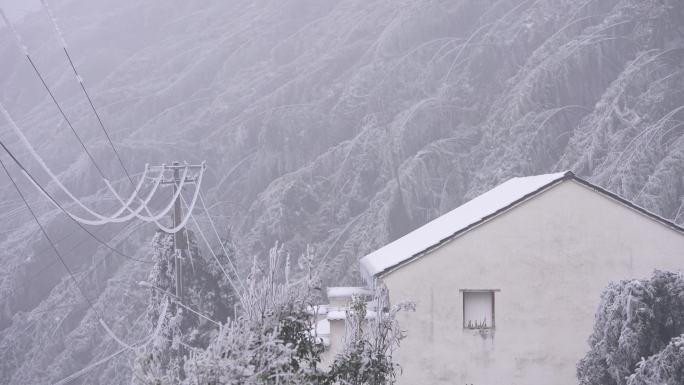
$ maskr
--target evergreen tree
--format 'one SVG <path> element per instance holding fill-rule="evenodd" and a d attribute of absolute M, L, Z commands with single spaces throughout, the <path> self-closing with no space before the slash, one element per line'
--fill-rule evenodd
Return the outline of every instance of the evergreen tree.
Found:
<path fill-rule="evenodd" d="M 196 348 L 206 348 L 215 332 L 217 325 L 208 319 L 224 322 L 233 315 L 234 292 L 215 261 L 203 257 L 200 253 L 193 232 L 187 231 L 189 248 L 182 262 L 183 280 L 183 300 L 175 297 L 176 250 L 173 235 L 158 231 L 152 239 L 152 257 L 155 263 L 145 284 L 150 287 L 150 297 L 147 310 L 151 331 L 157 327 L 156 323 L 162 321 L 160 333 L 152 344 L 136 361 L 138 381 L 143 384 L 170 384 L 177 383 L 185 377 L 184 365 L 188 350 Z M 162 309 L 166 309 L 166 314 L 160 319 Z"/>
<path fill-rule="evenodd" d="M 578 364 L 578 377 L 581 385 L 672 384 L 682 382 L 647 382 L 657 378 L 682 378 L 682 362 L 675 362 L 677 357 L 681 357 L 681 336 L 684 332 L 684 276 L 680 273 L 655 271 L 650 280 L 627 280 L 610 284 L 603 293 L 597 314 L 593 333 L 589 341 L 591 349 Z M 664 372 L 658 369 L 663 365 L 673 368 L 676 373 Z M 647 356 L 648 360 L 642 361 Z"/>

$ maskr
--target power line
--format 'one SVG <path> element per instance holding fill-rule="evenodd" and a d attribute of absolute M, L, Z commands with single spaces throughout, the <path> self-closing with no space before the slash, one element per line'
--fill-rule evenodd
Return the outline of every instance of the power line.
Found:
<path fill-rule="evenodd" d="M 1 8 L 0 15 L 13 34 L 17 44 L 30 64 L 36 74 L 64 119 L 88 156 L 100 175 L 106 182 L 107 180 L 103 172 L 79 135 L 66 115 L 49 86 L 33 61 L 27 48 L 22 42 L 20 37 L 13 25 L 9 21 Z M 101 221 L 89 221 L 99 223 L 87 223 L 89 220 L 83 220 L 84 223 L 91 224 L 103 224 L 117 216 L 127 208 L 123 207 L 114 216 L 107 218 L 91 210 L 84 205 L 65 187 L 59 181 L 47 167 L 18 128 L 7 112 L 4 107 L 0 106 L 3 114 L 10 122 L 11 126 L 18 135 L 24 144 L 28 147 L 32 154 L 39 162 L 43 168 L 66 194 L 80 206 L 89 213 Z M 131 196 L 130 202 L 137 196 L 137 187 Z M 132 182 L 130 175 L 126 172 L 130 182 Z"/>
<path fill-rule="evenodd" d="M 206 168 L 206 162 L 203 162 L 199 165 L 193 165 L 153 166 L 150 168 L 173 169 L 177 171 L 180 167 L 184 169 L 183 175 L 176 188 L 172 199 L 167 207 L 160 213 L 155 215 L 150 212 L 146 205 L 143 207 L 148 214 L 148 216 L 139 215 L 137 212 L 133 214 L 138 218 L 147 222 L 154 222 L 158 228 L 167 233 L 173 234 L 182 231 L 190 217 L 189 213 L 178 223 L 174 222 L 173 227 L 168 227 L 159 222 L 160 219 L 172 208 L 173 208 L 181 195 L 184 184 L 193 182 L 196 186 L 191 202 L 188 208 L 190 214 L 195 206 L 199 196 L 200 188 Z M 190 168 L 200 168 L 198 175 L 191 180 L 186 178 L 187 173 Z M 122 198 L 111 187 L 110 190 L 117 199 L 126 207 L 127 207 Z M 164 184 L 176 183 L 174 182 L 166 181 Z"/>
<path fill-rule="evenodd" d="M 106 333 L 119 345 L 123 346 L 123 348 L 112 354 L 100 360 L 95 362 L 55 383 L 54 385 L 62 384 L 66 384 L 73 381 L 91 370 L 95 367 L 104 363 L 122 353 L 131 350 L 133 350 L 144 347 L 154 340 L 156 340 L 160 332 L 165 319 L 168 306 L 168 302 L 165 302 L 164 306 L 163 306 L 158 319 L 157 324 L 151 336 L 143 340 L 131 345 L 127 344 L 117 337 L 104 321 L 102 318 L 99 318 L 100 325 L 104 328 Z"/>
<path fill-rule="evenodd" d="M 71 122 L 56 99 L 53 93 L 47 84 L 44 78 L 29 55 L 27 53 L 26 57 L 28 61 L 31 65 L 35 73 L 40 80 L 48 94 L 50 95 L 51 99 L 61 114 L 63 118 L 77 139 L 79 143 L 88 156 L 100 175 L 106 180 L 106 177 L 101 169 L 98 165 L 93 156 L 87 148 L 85 144 L 80 136 L 76 131 Z"/>
<path fill-rule="evenodd" d="M 205 235 L 202 231 L 197 221 L 193 215 L 191 211 L 189 211 L 189 216 L 192 220 L 198 232 L 205 243 L 210 253 L 213 257 L 218 266 L 233 289 L 238 298 L 243 305 L 245 304 L 244 299 L 244 295 L 246 294 L 246 290 L 244 285 L 241 280 L 240 277 L 228 256 L 226 255 L 228 259 L 229 264 L 235 273 L 238 282 L 240 286 L 239 288 L 227 272 L 211 247 L 209 242 Z M 181 196 L 181 202 L 188 206 L 183 197 Z M 221 241 L 219 237 L 219 242 Z M 224 250 L 225 253 L 225 247 Z"/>
<path fill-rule="evenodd" d="M 69 238 L 77 233 L 79 229 L 73 229 L 69 233 L 54 241 L 55 244 L 58 245 Z M 69 252 L 74 250 L 83 244 L 90 238 L 84 238 L 77 241 L 67 252 Z M 50 246 L 37 250 L 34 254 L 36 257 L 40 257 L 44 252 L 50 249 Z M 50 267 L 58 261 L 55 261 L 45 266 L 40 270 L 36 273 L 34 275 L 40 274 L 44 270 Z M 127 228 L 122 228 L 115 236 L 122 232 Z"/>
<path fill-rule="evenodd" d="M 191 216 L 194 224 L 198 231 L 198 232 L 205 243 L 210 253 L 214 258 L 218 266 L 223 273 L 229 283 L 233 288 L 233 289 L 244 306 L 244 299 L 243 295 L 242 290 L 245 290 L 244 286 L 237 275 L 236 276 L 241 287 L 239 287 L 235 284 L 230 276 L 226 271 L 222 265 L 218 258 L 212 249 L 211 246 L 202 231 L 194 217 L 195 216 Z"/>
<path fill-rule="evenodd" d="M 56 206 L 70 218 L 85 232 L 94 239 L 115 253 L 125 258 L 143 263 L 155 263 L 150 261 L 141 260 L 127 255 L 102 240 L 86 228 L 79 222 L 75 220 L 61 204 L 54 199 L 44 187 L 39 184 L 37 180 L 33 177 L 23 165 L 0 139 L 0 145 L 22 171 L 26 177 L 28 177 L 33 184 Z"/>
<path fill-rule="evenodd" d="M 0 9 L 0 15 L 3 19 L 5 23 L 10 29 L 15 36 L 15 39 L 20 48 L 23 52 L 25 57 L 33 69 L 34 72 L 39 79 L 65 121 L 94 165 L 98 172 L 106 179 L 103 172 L 97 164 L 94 158 L 73 126 L 70 120 L 58 102 L 54 94 L 46 82 L 44 78 L 33 61 L 27 48 L 22 42 L 17 31 L 7 18 L 4 12 Z"/>
<path fill-rule="evenodd" d="M 78 72 L 68 51 L 66 43 L 60 29 L 54 16 L 46 1 L 45 0 L 41 0 L 43 7 L 47 14 L 60 41 L 64 52 L 73 71 L 75 76 L 78 81 L 81 88 L 88 101 L 91 108 L 96 117 L 101 128 L 109 144 L 112 148 L 124 172 L 132 185 L 134 185 L 132 178 L 124 164 L 120 155 L 109 134 L 104 125 L 99 113 L 98 113 L 90 96 L 84 84 L 83 79 Z"/>
<path fill-rule="evenodd" d="M 101 128 L 110 146 L 114 152 L 131 185 L 135 185 L 128 171 L 123 162 L 121 157 L 108 132 L 85 86 L 83 78 L 79 74 L 68 50 L 66 42 L 55 17 L 48 5 L 46 0 L 41 0 L 44 9 L 52 24 L 54 30 L 60 42 L 66 57 L 83 92 L 86 97 L 93 112 L 96 117 Z M 175 233 L 177 228 L 167 228 L 158 222 L 161 216 L 154 216 L 145 206 L 145 210 L 155 224 L 164 231 Z M 110 190 L 123 205 L 127 206 L 119 197 L 115 190 L 109 186 L 108 182 L 105 177 L 105 182 Z M 197 184 L 198 192 L 201 179 L 201 174 Z M 135 216 L 143 220 L 147 220 L 136 213 Z M 187 173 L 187 167 L 183 177 L 185 181 L 185 173 Z M 182 183 L 178 189 L 182 191 Z M 172 202 L 179 198 L 175 196 Z M 192 206 L 194 207 L 195 196 Z M 137 196 L 138 187 L 135 192 Z M 161 212 L 165 215 L 165 211 Z"/>
<path fill-rule="evenodd" d="M 76 198 L 58 179 L 51 171 L 30 144 L 21 131 L 16 125 L 7 111 L 0 104 L 0 109 L 10 123 L 15 132 L 20 138 L 43 168 L 64 192 L 77 204 L 89 213 L 99 219 L 93 220 L 79 217 L 64 210 L 72 219 L 88 225 L 100 225 L 108 223 L 125 221 L 135 216 L 143 220 L 154 223 L 161 229 L 167 232 L 174 233 L 183 227 L 189 218 L 188 215 L 181 223 L 180 227 L 176 226 L 169 228 L 165 226 L 158 221 L 167 211 L 152 216 L 146 204 L 155 192 L 151 192 L 146 200 L 141 202 L 141 206 L 135 210 L 130 210 L 130 204 L 138 195 L 138 191 L 141 185 L 137 186 L 126 203 L 111 186 L 95 159 L 90 153 L 63 110 L 38 69 L 31 58 L 27 48 L 23 44 L 18 33 L 2 12 L 2 17 L 14 35 L 18 45 L 23 51 L 25 56 L 48 93 L 81 145 L 88 155 L 103 179 L 110 192 L 119 200 L 122 206 L 114 215 L 107 217 L 101 215 L 91 210 Z M 82 88 L 88 99 L 112 147 L 120 161 L 129 180 L 133 184 L 132 178 L 126 169 L 99 116 L 68 53 L 63 37 L 46 3 L 44 3 L 55 29 L 59 35 L 62 45 Z M 204 169 L 204 163 L 197 182 L 198 188 L 201 182 Z M 142 208 L 146 210 L 148 216 L 138 215 Z M 130 214 L 117 218 L 124 210 L 128 210 Z M 197 194 L 194 195 L 191 206 L 196 202 Z M 161 166 L 160 178 L 165 168 Z M 49 199 L 55 203 L 54 199 Z"/>
<path fill-rule="evenodd" d="M 26 278 L 29 283 L 35 280 L 42 274 L 51 267 L 59 261 L 55 260 L 41 267 Z M 68 253 L 73 251 L 84 245 L 86 241 L 91 240 L 91 238 L 86 236 L 78 241 L 68 249 L 65 251 Z M 50 248 L 49 246 L 41 250 L 36 253 L 36 259 L 40 259 L 42 257 L 42 253 Z M 72 235 L 78 231 L 76 228 L 74 231 L 65 237 L 58 240 L 54 243 L 57 245 L 66 238 Z M 115 237 L 126 230 L 128 228 L 123 228 L 113 237 Z M 154 261 L 144 261 L 150 263 L 154 263 Z M 136 227 L 140 225 L 138 224 Z"/>
<path fill-rule="evenodd" d="M 236 266 L 237 262 L 235 263 L 231 260 L 230 255 L 226 249 L 224 244 L 215 226 L 212 218 L 207 207 L 203 198 L 203 195 L 200 191 L 200 202 L 204 211 L 204 212 L 208 219 L 212 229 L 217 238 L 227 260 L 230 266 L 235 274 L 238 281 L 244 290 L 244 286 L 241 280 Z M 193 220 L 199 231 L 199 225 L 193 216 Z"/>
<path fill-rule="evenodd" d="M 10 124 L 10 127 L 19 138 L 21 143 L 27 148 L 29 152 L 56 185 L 75 203 L 91 215 L 99 219 L 99 222 L 78 217 L 72 214 L 71 215 L 75 219 L 79 220 L 86 224 L 96 224 L 96 225 L 108 223 L 114 221 L 114 218 L 117 217 L 126 210 L 126 207 L 122 207 L 115 213 L 109 217 L 101 215 L 86 206 L 65 186 L 61 182 L 51 170 L 37 152 L 28 139 L 23 133 L 7 110 L 0 101 L 0 112 Z M 140 180 L 142 180 L 146 174 L 144 173 Z M 132 194 L 131 201 L 135 194 Z M 109 189 L 110 185 L 106 183 Z"/>
<path fill-rule="evenodd" d="M 158 221 L 173 208 L 177 194 L 174 198 L 159 214 L 153 215 L 147 206 L 154 194 L 163 176 L 165 170 L 170 169 L 184 168 L 184 177 L 186 176 L 189 168 L 201 168 L 195 183 L 200 186 L 207 163 L 194 166 L 185 165 L 181 166 L 169 166 L 163 165 L 150 167 L 146 166 L 139 183 L 127 201 L 119 195 L 108 180 L 104 178 L 104 183 L 112 194 L 122 205 L 115 213 L 109 216 L 104 216 L 92 210 L 80 201 L 67 187 L 63 185 L 57 177 L 50 169 L 28 140 L 4 106 L 0 102 L 0 112 L 10 124 L 11 128 L 41 167 L 64 193 L 80 207 L 98 219 L 94 220 L 81 217 L 65 210 L 63 211 L 74 220 L 86 225 L 102 225 L 115 222 L 123 222 L 135 217 L 147 222 L 153 222 L 161 229 L 172 234 L 179 231 L 180 227 L 168 228 Z M 144 199 L 140 199 L 140 206 L 133 210 L 130 206 L 134 198 L 138 197 L 138 193 L 150 169 L 160 170 L 152 189 Z M 196 190 L 191 205 L 194 207 L 199 190 Z M 184 178 L 177 192 L 178 194 L 182 191 L 182 186 L 186 183 Z M 148 215 L 144 216 L 139 214 L 143 208 Z M 58 205 L 54 199 L 48 196 L 50 201 Z M 128 209 L 129 214 L 119 216 Z M 36 185 L 37 189 L 44 191 L 42 187 Z"/>
<path fill-rule="evenodd" d="M 134 345 L 128 345 L 122 342 L 111 330 L 107 325 L 97 309 L 95 307 L 94 303 L 84 292 L 74 274 L 67 264 L 63 257 L 41 223 L 22 192 L 0 157 L 0 165 L 6 174 L 25 205 L 44 236 L 50 244 L 57 257 L 66 270 L 78 290 L 85 299 L 92 310 L 97 314 L 100 325 L 104 328 L 108 335 L 118 343 L 124 345 L 126 349 L 118 352 L 114 355 L 117 355 L 126 350 L 142 347 L 155 339 L 161 330 L 162 322 L 166 313 L 167 305 L 164 306 L 159 318 L 157 326 L 152 335 L 148 338 L 146 342 L 142 342 Z M 0 144 L 15 162 L 17 162 L 16 158 L 9 151 L 1 141 Z M 24 172 L 25 170 L 21 165 L 17 164 Z M 99 362 L 92 366 L 96 366 Z M 71 375 L 69 379 L 71 382 Z"/>
<path fill-rule="evenodd" d="M 89 304 L 92 309 L 94 304 L 81 288 L 71 269 L 69 268 L 61 254 L 53 242 L 40 222 L 37 216 L 27 201 L 25 197 L 2 160 L 0 158 L 0 165 L 10 180 L 12 184 L 26 206 L 32 217 L 39 227 L 42 233 L 52 247 L 53 250 L 75 284 L 76 287 Z"/>

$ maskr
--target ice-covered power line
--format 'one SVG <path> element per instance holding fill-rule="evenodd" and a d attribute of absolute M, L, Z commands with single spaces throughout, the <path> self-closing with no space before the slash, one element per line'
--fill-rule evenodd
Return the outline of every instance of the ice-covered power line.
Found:
<path fill-rule="evenodd" d="M 26 46 L 21 43 L 21 39 L 16 30 L 12 26 L 12 25 L 3 12 L 2 16 L 5 22 L 9 27 L 12 33 L 15 34 L 15 39 L 19 45 L 20 49 L 22 49 L 25 57 L 32 68 L 34 73 L 40 81 L 53 103 L 72 132 L 100 175 L 106 179 L 102 169 L 100 168 L 91 152 L 88 149 L 83 140 L 75 129 L 71 121 L 68 117 L 41 73 L 32 58 Z"/>
<path fill-rule="evenodd" d="M 125 352 L 129 351 L 129 348 L 125 347 L 102 359 L 97 361 L 74 373 L 54 383 L 53 385 L 65 385 L 74 381 L 80 377 L 86 374 L 93 369 L 98 366 L 103 364 Z"/>
<path fill-rule="evenodd" d="M 96 117 L 101 128 L 109 144 L 116 156 L 118 161 L 131 184 L 134 184 L 131 176 L 123 162 L 123 161 L 118 150 L 114 144 L 106 128 L 105 127 L 100 115 L 95 107 L 92 99 L 85 86 L 83 78 L 78 72 L 69 52 L 66 41 L 54 15 L 46 0 L 41 0 L 42 6 L 51 22 L 62 47 L 66 57 L 83 92 L 88 101 L 92 111 Z"/>
<path fill-rule="evenodd" d="M 41 193 L 45 196 L 70 218 L 73 220 L 68 211 L 52 197 L 46 189 L 40 185 L 24 166 L 0 139 L 0 146 L 11 158 L 20 169 L 24 175 L 28 178 L 34 186 L 39 189 Z M 128 259 L 145 263 L 155 263 L 149 261 L 141 260 L 127 255 L 113 247 L 98 237 L 86 228 L 79 222 L 74 220 L 74 222 L 85 232 L 91 237 L 116 254 Z"/>
<path fill-rule="evenodd" d="M 14 26 L 9 20 L 2 8 L 0 8 L 0 16 L 3 20 L 6 25 L 10 30 L 10 31 L 13 35 L 20 50 L 26 55 L 28 55 L 28 49 L 24 44 Z"/>
<path fill-rule="evenodd" d="M 92 301 L 81 288 L 79 283 L 72 271 L 65 261 L 62 255 L 41 223 L 26 199 L 23 193 L 17 184 L 2 160 L 0 158 L 0 165 L 11 182 L 13 186 L 30 213 L 32 217 L 40 229 L 41 232 L 51 246 L 55 254 L 67 272 L 74 283 L 77 289 L 82 295 L 91 307 L 94 305 Z"/>
<path fill-rule="evenodd" d="M 182 230 L 189 219 L 189 215 L 172 227 L 165 226 L 159 220 L 170 212 L 181 193 L 189 167 L 185 167 L 184 176 L 174 195 L 173 199 L 160 213 L 152 214 L 148 206 L 150 200 L 154 195 L 158 186 L 156 183 L 145 199 L 139 199 L 138 194 L 148 171 L 147 166 L 144 174 L 136 186 L 124 165 L 115 146 L 111 140 L 93 103 L 69 55 L 64 39 L 53 15 L 46 2 L 43 2 L 43 6 L 47 13 L 59 38 L 65 53 L 85 95 L 88 99 L 91 107 L 98 119 L 99 123 L 129 180 L 135 189 L 128 199 L 124 200 L 112 186 L 76 131 L 31 58 L 18 33 L 3 13 L 2 17 L 14 35 L 16 40 L 39 79 L 83 148 L 88 155 L 102 177 L 105 184 L 121 205 L 116 212 L 110 215 L 103 215 L 89 208 L 80 200 L 60 181 L 33 147 L 4 106 L 0 102 L 0 111 L 22 143 L 56 185 L 78 206 L 94 217 L 94 219 L 86 218 L 64 210 L 72 219 L 86 225 L 102 225 L 127 221 L 135 217 L 147 222 L 153 222 L 162 230 L 170 233 L 174 233 Z M 190 213 L 195 206 L 205 167 L 203 164 L 196 179 L 197 187 L 190 206 Z M 131 209 L 131 205 L 136 198 L 139 204 L 136 209 Z M 163 174 L 166 167 L 160 166 L 159 179 Z M 29 178 L 32 183 L 38 187 L 34 178 Z M 57 204 L 56 200 L 49 198 L 52 203 Z M 28 176 L 28 169 L 22 171 Z M 144 210 L 147 215 L 139 214 Z M 38 188 L 41 192 L 45 193 L 42 188 Z M 128 214 L 122 215 L 128 209 Z"/>
<path fill-rule="evenodd" d="M 127 208 L 122 206 L 118 211 L 108 216 L 100 214 L 84 205 L 80 200 L 76 198 L 72 192 L 63 185 L 35 150 L 6 109 L 0 103 L 0 111 L 7 121 L 9 122 L 12 129 L 43 169 L 63 192 L 79 206 L 96 219 L 89 219 L 76 216 L 74 218 L 82 223 L 90 225 L 101 225 L 113 222 L 122 222 L 131 219 L 135 214 L 118 218 Z M 87 148 L 57 100 L 30 56 L 28 50 L 23 44 L 19 35 L 12 25 L 2 12 L 3 19 L 14 35 L 16 41 L 19 46 L 24 52 L 27 59 L 57 108 L 85 151 L 110 190 L 114 192 L 117 197 L 120 197 L 113 189 L 108 180 L 92 155 Z M 123 165 L 119 155 L 97 113 L 87 92 L 83 86 L 82 81 L 79 81 L 88 97 L 91 107 L 97 116 L 103 130 L 110 144 L 114 150 L 131 184 L 135 185 L 132 178 Z M 137 197 L 140 186 L 138 184 L 128 200 L 129 204 Z M 145 209 L 146 203 L 142 202 L 139 212 Z M 66 44 L 62 43 L 67 55 Z M 59 33 L 59 29 L 55 24 L 55 28 Z M 161 215 L 160 217 L 166 215 L 168 211 Z"/>
<path fill-rule="evenodd" d="M 102 215 L 92 210 L 86 206 L 65 186 L 61 182 L 31 144 L 27 138 L 23 133 L 15 121 L 1 102 L 0 103 L 0 112 L 8 123 L 13 132 L 17 135 L 21 142 L 27 149 L 31 155 L 55 184 L 63 192 L 75 203 L 89 214 L 100 220 L 110 220 L 116 216 L 115 213 L 109 216 Z M 119 212 L 123 212 L 125 208 L 124 209 Z"/>
<path fill-rule="evenodd" d="M 171 200 L 164 209 L 162 209 L 160 213 L 154 215 L 147 209 L 145 209 L 148 214 L 147 216 L 139 215 L 138 213 L 134 214 L 137 218 L 147 222 L 154 222 L 159 220 L 165 216 L 173 207 L 174 203 L 179 197 L 185 184 L 188 183 L 186 179 L 188 174 L 189 168 L 186 167 L 183 171 L 182 178 L 177 189 L 174 193 Z M 110 191 L 119 202 L 124 210 L 128 210 L 132 213 L 130 207 L 130 203 L 125 203 L 122 197 L 114 190 L 109 182 L 105 180 L 105 183 L 108 187 Z M 162 166 L 160 176 L 167 167 Z M 203 168 L 199 172 L 204 173 Z"/>
<path fill-rule="evenodd" d="M 86 374 L 96 367 L 108 361 L 125 352 L 132 350 L 136 350 L 147 345 L 158 337 L 165 318 L 168 303 L 165 303 L 165 306 L 163 307 L 152 335 L 146 339 L 132 345 L 127 344 L 119 339 L 111 330 L 105 322 L 100 317 L 99 321 L 101 325 L 112 339 L 120 345 L 124 347 L 123 348 L 110 355 L 87 366 L 53 384 L 54 385 L 64 385 L 69 383 Z"/>
<path fill-rule="evenodd" d="M 202 231 L 198 223 L 192 215 L 191 217 L 198 232 L 205 243 L 210 253 L 213 257 L 221 271 L 222 271 L 228 282 L 232 286 L 235 293 L 237 294 L 238 298 L 243 305 L 245 305 L 243 293 L 245 292 L 245 288 L 238 275 L 236 273 L 236 279 L 238 280 L 239 286 L 237 285 L 225 269 L 211 247 L 211 246 L 206 237 Z"/>
<path fill-rule="evenodd" d="M 131 210 L 129 206 L 135 196 L 132 196 L 127 203 L 124 203 L 120 209 L 116 213 L 112 215 L 112 218 L 93 220 L 79 216 L 70 212 L 66 212 L 72 219 L 86 225 L 102 225 L 112 223 L 118 223 L 125 222 L 133 218 L 141 211 L 147 207 L 147 205 L 154 195 L 164 175 L 160 173 L 157 177 L 155 177 L 152 189 L 142 201 L 140 206 L 134 210 Z M 53 205 L 57 206 L 58 204 L 52 197 L 47 195 L 42 189 L 38 187 L 37 183 L 34 178 L 30 178 L 26 175 L 29 180 Z M 139 186 L 141 186 L 145 179 L 146 171 L 139 181 Z M 122 216 L 118 216 L 121 214 L 128 209 L 129 214 Z"/>
<path fill-rule="evenodd" d="M 123 222 L 135 217 L 147 222 L 153 222 L 162 230 L 170 233 L 174 233 L 181 230 L 188 220 L 187 216 L 178 226 L 168 227 L 158 221 L 168 214 L 172 209 L 175 202 L 182 191 L 189 168 L 189 166 L 182 166 L 184 177 L 172 199 L 162 211 L 153 215 L 150 211 L 148 205 L 157 189 L 164 172 L 172 166 L 157 166 L 149 168 L 147 166 L 134 192 L 126 201 L 115 191 L 108 180 L 104 179 L 105 184 L 121 205 L 117 211 L 107 216 L 99 214 L 88 207 L 80 200 L 63 184 L 37 152 L 2 103 L 0 103 L 0 112 L 9 123 L 11 128 L 32 156 L 39 164 L 43 170 L 57 186 L 63 192 L 76 204 L 97 219 L 85 218 L 65 210 L 63 211 L 76 221 L 88 225 L 100 225 Z M 138 198 L 138 192 L 148 172 L 152 168 L 159 171 L 152 189 L 144 199 Z M 204 173 L 206 169 L 206 163 L 200 167 L 195 183 L 196 189 L 192 201 L 191 207 L 195 206 Z M 22 169 L 29 181 L 33 184 L 55 205 L 60 205 L 54 198 L 50 197 L 44 189 L 38 187 L 37 181 L 28 175 L 28 170 Z M 131 204 L 137 198 L 140 207 L 131 210 Z M 143 209 L 148 215 L 147 216 L 139 214 Z M 127 215 L 121 216 L 124 211 L 130 211 Z"/>
<path fill-rule="evenodd" d="M 2 160 L 0 158 L 0 165 L 11 182 L 13 186 L 30 213 L 46 239 L 51 246 L 54 252 L 74 283 L 76 288 L 87 302 L 89 306 L 87 307 L 96 313 L 100 324 L 108 335 L 127 350 L 137 349 L 145 346 L 158 337 L 165 318 L 168 302 L 164 303 L 155 329 L 152 335 L 145 340 L 133 345 L 126 344 L 113 333 L 104 320 L 102 314 L 96 309 L 93 301 L 85 293 L 81 287 L 73 272 L 39 220 L 37 216 L 27 201 L 23 193 L 17 184 Z M 4 144 L 0 142 L 2 146 L 12 158 L 15 162 L 16 159 L 7 149 Z M 63 383 L 64 379 L 58 383 Z"/>
<path fill-rule="evenodd" d="M 156 224 L 158 228 L 165 232 L 173 234 L 182 231 L 190 217 L 193 210 L 196 205 L 200 192 L 200 188 L 206 168 L 206 163 L 202 162 L 201 166 L 188 166 L 190 165 L 181 166 L 183 169 L 183 174 L 179 181 L 173 196 L 169 203 L 159 214 L 153 215 L 149 210 L 145 204 L 144 209 L 148 214 L 147 216 L 139 214 L 139 211 L 134 213 L 135 217 L 146 222 L 152 222 Z M 195 190 L 190 205 L 188 205 L 188 212 L 183 219 L 172 227 L 168 227 L 158 221 L 162 218 L 172 209 L 178 199 L 182 199 L 182 194 L 183 186 L 187 183 L 192 183 L 196 184 Z M 191 182 L 188 181 L 187 176 L 188 172 L 191 167 L 199 169 L 197 177 Z M 127 207 L 122 198 L 109 186 L 111 192 L 122 205 L 123 207 Z M 166 167 L 162 165 L 162 170 Z"/>
<path fill-rule="evenodd" d="M 233 271 L 241 287 L 244 289 L 243 281 L 241 281 L 239 272 L 238 272 L 236 264 L 231 260 L 230 255 L 226 249 L 224 244 L 216 228 L 212 218 L 204 200 L 202 192 L 200 190 L 200 203 L 205 214 L 216 237 L 217 238 L 227 260 L 229 265 Z M 199 225 L 193 216 L 193 220 L 199 231 Z M 217 259 L 217 263 L 221 264 L 220 263 Z M 208 242 L 207 245 L 209 247 Z"/>
<path fill-rule="evenodd" d="M 116 342 L 123 347 L 132 350 L 141 348 L 147 346 L 151 342 L 155 340 L 159 334 L 166 317 L 166 314 L 168 306 L 169 301 L 164 301 L 156 326 L 151 336 L 147 338 L 132 345 L 130 345 L 124 342 L 118 337 L 113 332 L 102 318 L 98 320 L 100 324 L 105 330 L 110 337 Z"/>
<path fill-rule="evenodd" d="M 57 23 L 57 21 L 52 11 L 45 0 L 41 0 L 41 3 L 46 13 L 52 24 L 58 38 L 63 48 L 66 49 L 67 45 L 65 39 L 63 38 L 63 34 Z"/>

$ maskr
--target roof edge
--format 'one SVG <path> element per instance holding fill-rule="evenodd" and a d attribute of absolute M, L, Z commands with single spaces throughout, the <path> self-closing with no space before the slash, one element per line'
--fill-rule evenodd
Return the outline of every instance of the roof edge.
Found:
<path fill-rule="evenodd" d="M 534 191 L 527 194 L 519 199 L 471 224 L 434 244 L 413 255 L 407 259 L 373 274 L 366 272 L 369 277 L 381 278 L 385 276 L 389 273 L 407 264 L 440 247 L 463 234 L 500 215 L 505 213 L 528 200 L 549 189 L 567 180 L 573 180 L 584 186 L 618 202 L 678 232 L 684 234 L 684 228 L 676 223 L 651 212 L 646 209 L 631 202 L 610 191 L 579 177 L 571 171 L 565 171 L 561 177 L 550 182 Z"/>
<path fill-rule="evenodd" d="M 386 274 L 411 262 L 425 254 L 430 252 L 448 242 L 482 224 L 512 209 L 518 205 L 532 198 L 542 192 L 562 182 L 569 179 L 577 178 L 572 171 L 565 171 L 562 176 L 525 195 L 520 198 L 471 224 L 434 244 L 427 247 L 421 251 L 402 261 L 381 271 L 374 274 L 366 274 L 372 277 L 378 277 L 382 278 Z"/>
<path fill-rule="evenodd" d="M 614 193 L 588 181 L 577 176 L 573 175 L 572 179 L 582 185 L 622 204 L 652 219 L 676 231 L 684 234 L 684 227 L 679 225 L 672 221 L 650 211 Z"/>

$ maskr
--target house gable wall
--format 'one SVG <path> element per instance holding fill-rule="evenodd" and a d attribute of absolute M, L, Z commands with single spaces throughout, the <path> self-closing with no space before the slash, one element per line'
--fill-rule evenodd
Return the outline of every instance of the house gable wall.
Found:
<path fill-rule="evenodd" d="M 393 302 L 410 299 L 417 303 L 417 312 L 400 315 L 401 327 L 409 334 L 395 356 L 404 369 L 398 384 L 510 384 L 531 385 L 552 383 L 562 385 L 576 384 L 575 365 L 587 350 L 595 313 L 601 292 L 610 281 L 648 277 L 655 268 L 678 271 L 684 269 L 684 237 L 681 233 L 573 180 L 567 180 L 382 277 Z M 460 289 L 500 289 L 495 295 L 495 331 L 463 330 L 463 298 Z"/>

